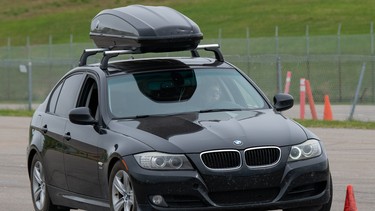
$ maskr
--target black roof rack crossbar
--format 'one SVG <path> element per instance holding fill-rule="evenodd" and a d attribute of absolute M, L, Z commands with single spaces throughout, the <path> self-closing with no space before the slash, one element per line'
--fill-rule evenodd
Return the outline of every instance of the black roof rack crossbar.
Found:
<path fill-rule="evenodd" d="M 82 54 L 80 59 L 78 67 L 79 66 L 85 66 L 87 63 L 87 59 L 88 57 L 96 54 L 100 52 L 103 52 L 109 49 L 103 48 L 97 48 L 95 49 L 85 49 Z"/>
<path fill-rule="evenodd" d="M 218 44 L 210 44 L 206 45 L 198 45 L 196 49 L 192 50 L 191 51 L 192 57 L 200 57 L 200 56 L 197 50 L 202 49 L 207 50 L 205 51 L 210 51 L 214 52 L 216 60 L 221 61 L 219 62 L 224 62 L 224 58 L 220 50 L 220 45 Z"/>
<path fill-rule="evenodd" d="M 113 50 L 111 51 L 104 51 L 102 60 L 101 61 L 100 68 L 103 70 L 107 70 L 108 66 L 109 59 L 115 57 L 116 57 L 121 54 L 133 54 L 138 52 L 131 50 Z"/>
<path fill-rule="evenodd" d="M 109 59 L 116 57 L 121 54 L 137 54 L 141 53 L 136 49 L 132 50 L 119 50 L 99 49 L 89 49 L 85 50 L 81 57 L 80 62 L 80 66 L 86 65 L 87 57 L 93 55 L 94 55 L 99 52 L 103 52 L 103 57 L 100 64 L 100 68 L 103 70 L 107 70 L 108 66 Z M 215 59 L 220 62 L 224 62 L 224 59 L 222 54 L 220 50 L 220 46 L 217 44 L 211 44 L 207 45 L 198 45 L 195 49 L 191 50 L 192 57 L 200 57 L 200 56 L 197 50 L 203 49 L 207 51 L 213 51 L 215 55 Z"/>

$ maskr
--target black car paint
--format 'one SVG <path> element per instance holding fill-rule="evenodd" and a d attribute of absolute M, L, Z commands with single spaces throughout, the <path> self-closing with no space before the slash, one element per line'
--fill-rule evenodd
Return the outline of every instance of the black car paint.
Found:
<path fill-rule="evenodd" d="M 120 120 L 110 122 L 109 126 L 112 130 L 129 135 L 141 141 L 150 146 L 157 151 L 161 151 L 169 153 L 181 153 L 185 152 L 194 153 L 215 149 L 227 149 L 229 145 L 232 148 L 238 148 L 232 142 L 239 139 L 243 142 L 242 148 L 266 146 L 287 146 L 301 143 L 307 139 L 306 133 L 297 125 L 292 121 L 275 112 L 271 109 L 266 110 L 254 111 L 236 111 L 224 112 L 202 113 L 194 113 L 179 115 L 154 117 L 154 116 L 143 118 L 128 120 Z M 142 131 L 143 137 L 138 133 Z M 168 126 L 172 122 L 174 123 Z"/>
<path fill-rule="evenodd" d="M 92 70 L 85 68 L 78 68 L 67 74 L 68 75 L 78 70 L 94 78 L 98 82 L 100 118 L 98 122 L 93 125 L 78 126 L 72 123 L 66 118 L 54 118 L 52 114 L 45 113 L 48 102 L 48 97 L 35 112 L 30 129 L 30 142 L 28 151 L 29 169 L 32 158 L 35 154 L 40 154 L 47 169 L 51 169 L 46 178 L 53 202 L 66 204 L 72 207 L 81 207 L 93 210 L 95 204 L 105 208 L 108 202 L 108 179 L 111 168 L 115 161 L 124 159 L 129 167 L 129 172 L 134 182 L 134 187 L 148 185 L 147 190 L 136 192 L 140 207 L 150 203 L 147 199 L 150 194 L 163 194 L 158 191 L 162 185 L 166 195 L 182 193 L 186 194 L 197 195 L 205 202 L 214 206 L 231 209 L 235 207 L 258 207 L 277 208 L 281 206 L 292 206 L 293 200 L 284 202 L 280 197 L 287 191 L 287 187 L 294 178 L 303 177 L 305 182 L 312 183 L 322 181 L 329 181 L 329 169 L 327 159 L 324 152 L 320 157 L 309 160 L 288 163 L 286 166 L 280 165 L 273 168 L 250 169 L 244 166 L 234 172 L 223 175 L 219 172 L 211 171 L 199 164 L 199 152 L 215 149 L 234 149 L 243 150 L 250 147 L 271 146 L 281 146 L 283 154 L 280 163 L 286 164 L 290 146 L 301 143 L 309 138 L 317 138 L 314 134 L 295 122 L 286 118 L 272 108 L 253 111 L 236 111 L 205 113 L 193 113 L 165 116 L 153 116 L 135 119 L 113 119 L 107 107 L 105 73 L 100 70 Z M 169 172 L 145 170 L 138 166 L 132 155 L 148 151 L 159 151 L 169 153 L 183 153 L 187 155 L 197 169 L 193 171 L 179 171 Z M 210 191 L 221 193 L 229 187 L 239 190 L 253 191 L 261 187 L 275 187 L 281 185 L 282 189 L 274 201 L 266 201 L 256 206 L 251 204 L 243 205 L 220 205 L 210 200 Z M 329 191 L 325 191 L 321 194 L 302 201 L 314 205 L 322 201 L 328 201 Z M 304 172 L 305 165 L 309 166 L 310 175 L 300 175 Z M 244 143 L 241 147 L 233 145 L 234 140 L 240 140 Z M 57 124 L 53 127 L 50 120 Z M 243 179 L 243 174 L 250 176 Z M 69 196 L 79 197 L 74 200 Z M 83 206 L 81 202 L 89 203 Z M 246 75 L 250 83 L 254 85 Z"/>
<path fill-rule="evenodd" d="M 293 163 L 286 167 L 280 166 L 278 170 L 262 169 L 255 170 L 244 167 L 235 172 L 229 172 L 225 174 L 209 171 L 202 166 L 198 166 L 198 170 L 203 172 L 191 171 L 184 171 L 171 173 L 145 170 L 141 168 L 136 168 L 132 170 L 132 177 L 135 188 L 139 187 L 140 191 L 136 194 L 142 199 L 147 199 L 151 195 L 160 195 L 172 197 L 176 196 L 188 198 L 194 196 L 192 203 L 205 204 L 196 210 L 209 210 L 214 207 L 229 210 L 236 210 L 240 208 L 249 209 L 276 209 L 294 207 L 298 204 L 305 206 L 313 206 L 329 200 L 330 194 L 329 190 L 323 191 L 319 194 L 301 199 L 293 191 L 301 186 L 318 183 L 324 183 L 324 187 L 329 186 L 330 180 L 326 180 L 330 176 L 325 155 L 312 161 L 303 161 L 301 165 Z M 211 194 L 218 194 L 225 203 L 219 203 L 210 199 Z M 130 166 L 137 164 L 133 157 L 129 156 L 124 158 Z M 272 194 L 273 200 L 265 200 L 261 194 L 269 194 L 270 190 L 274 190 Z M 230 198 L 244 200 L 241 195 L 250 195 L 245 204 L 244 201 L 229 201 Z M 144 206 L 145 210 L 149 201 L 139 201 L 140 206 Z M 192 155 L 190 159 L 198 161 L 200 155 Z M 154 206 L 155 209 L 164 210 L 168 210 L 168 208 L 164 208 Z M 244 173 L 249 176 L 243 178 Z M 298 179 L 299 183 L 293 184 Z M 306 175 L 306 171 L 311 172 Z M 229 187 L 232 191 L 227 191 Z M 207 207 L 209 203 L 212 207 Z M 310 167 L 303 167 L 307 165 Z"/>

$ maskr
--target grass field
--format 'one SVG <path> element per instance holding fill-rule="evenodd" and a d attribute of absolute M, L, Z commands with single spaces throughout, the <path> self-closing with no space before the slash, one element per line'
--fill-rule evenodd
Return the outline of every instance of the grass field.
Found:
<path fill-rule="evenodd" d="M 50 34 L 54 43 L 66 43 L 70 41 L 70 35 L 73 35 L 74 42 L 89 42 L 88 36 L 90 23 L 93 17 L 103 9 L 120 7 L 132 4 L 157 5 L 165 5 L 176 9 L 197 22 L 206 38 L 217 38 L 220 29 L 224 38 L 242 38 L 246 36 L 247 27 L 252 37 L 262 37 L 275 36 L 275 26 L 279 27 L 279 36 L 304 36 L 307 24 L 311 35 L 328 35 L 337 34 L 338 24 L 342 22 L 342 34 L 365 34 L 370 32 L 370 23 L 375 20 L 375 1 L 371 0 L 334 0 L 330 1 L 322 0 L 235 0 L 231 1 L 223 0 L 140 0 L 113 0 L 109 1 L 93 0 L 39 0 L 35 1 L 23 0 L 12 1 L 0 0 L 4 6 L 0 7 L 0 46 L 8 45 L 8 36 L 12 45 L 24 45 L 28 35 L 32 44 L 48 43 Z"/>

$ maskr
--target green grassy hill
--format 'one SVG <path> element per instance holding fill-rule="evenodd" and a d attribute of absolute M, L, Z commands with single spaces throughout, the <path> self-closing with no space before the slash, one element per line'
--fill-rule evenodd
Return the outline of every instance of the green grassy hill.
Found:
<path fill-rule="evenodd" d="M 370 23 L 375 20 L 375 0 L 369 0 L 275 0 L 158 0 L 113 0 L 109 1 L 93 0 L 39 0 L 35 1 L 23 0 L 12 1 L 0 0 L 3 6 L 0 7 L 0 46 L 6 45 L 10 36 L 12 45 L 25 45 L 26 37 L 30 36 L 31 44 L 48 43 L 50 34 L 54 43 L 66 43 L 70 41 L 70 37 L 72 33 L 74 42 L 89 42 L 89 26 L 92 18 L 103 9 L 126 6 L 131 4 L 160 5 L 169 6 L 183 13 L 198 23 L 205 38 L 217 38 L 219 29 L 221 29 L 223 38 L 237 38 L 246 36 L 246 28 L 249 28 L 251 37 L 274 36 L 275 32 L 275 26 L 279 26 L 279 36 L 304 36 L 306 25 L 309 25 L 310 35 L 337 34 L 338 23 L 342 23 L 342 34 L 359 34 L 370 33 Z"/>

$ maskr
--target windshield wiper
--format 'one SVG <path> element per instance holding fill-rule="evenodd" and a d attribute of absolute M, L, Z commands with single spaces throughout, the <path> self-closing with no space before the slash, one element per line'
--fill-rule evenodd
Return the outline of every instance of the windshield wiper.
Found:
<path fill-rule="evenodd" d="M 140 115 L 132 116 L 117 118 L 118 119 L 138 119 L 152 117 L 161 117 L 175 115 L 173 114 L 147 114 L 143 115 Z"/>
<path fill-rule="evenodd" d="M 149 115 L 139 115 L 135 116 L 133 116 L 119 117 L 112 118 L 117 120 L 126 119 L 131 119 L 146 118 L 151 116 Z"/>
<path fill-rule="evenodd" d="M 247 110 L 249 109 L 234 108 L 219 108 L 217 109 L 212 109 L 200 110 L 199 113 L 203 113 L 216 112 L 232 111 L 242 111 Z"/>
<path fill-rule="evenodd" d="M 151 117 L 163 117 L 170 116 L 181 115 L 193 112 L 204 113 L 216 112 L 235 111 L 241 111 L 250 110 L 252 109 L 240 108 L 216 108 L 212 109 L 208 109 L 196 111 L 192 111 L 181 113 L 160 114 L 155 114 L 139 115 L 123 117 L 117 117 L 113 119 L 139 119 Z"/>

